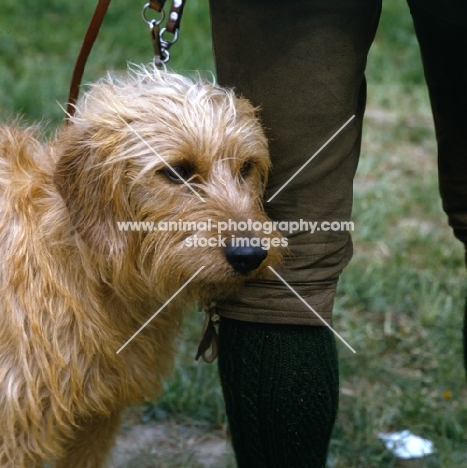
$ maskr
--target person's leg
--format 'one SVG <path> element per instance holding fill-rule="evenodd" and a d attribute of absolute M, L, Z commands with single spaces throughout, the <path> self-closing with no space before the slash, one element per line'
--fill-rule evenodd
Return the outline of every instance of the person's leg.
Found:
<path fill-rule="evenodd" d="M 424 70 L 433 112 L 438 148 L 439 187 L 444 209 L 455 236 L 467 246 L 467 3 L 463 0 L 409 0 L 412 15 L 422 55 Z M 467 370 L 467 305 L 466 303 L 464 329 L 464 356 Z"/>
<path fill-rule="evenodd" d="M 276 0 L 212 0 L 210 5 L 217 76 L 219 84 L 233 87 L 260 108 L 260 114 L 269 138 L 272 164 L 264 206 L 270 217 L 278 221 L 349 221 L 352 205 L 353 180 L 360 150 L 362 123 L 366 97 L 365 69 L 368 50 L 373 40 L 381 8 L 380 0 L 293 0 L 285 4 Z M 313 232 L 284 233 L 288 238 L 291 253 L 281 271 L 282 277 L 326 319 L 330 321 L 337 279 L 353 253 L 349 231 L 318 230 Z M 276 278 L 267 282 L 251 282 L 240 294 L 221 305 L 223 316 L 250 321 L 322 325 L 306 307 L 296 303 L 298 299 Z M 297 170 L 354 114 L 354 119 L 302 170 L 294 176 Z"/>
<path fill-rule="evenodd" d="M 366 90 L 364 75 L 367 54 L 375 33 L 381 7 L 380 0 L 294 0 L 286 3 L 272 0 L 211 0 L 211 15 L 218 80 L 221 85 L 231 86 L 261 108 L 261 116 L 269 137 L 272 165 L 266 199 L 274 195 L 283 185 L 351 116 L 356 116 L 339 135 L 265 207 L 272 219 L 280 221 L 347 221 L 350 217 L 352 202 L 352 186 L 359 155 Z M 261 467 L 320 468 L 325 466 L 326 454 L 337 410 L 338 394 L 338 368 L 334 337 L 317 319 L 280 281 L 272 280 L 250 283 L 239 295 L 219 305 L 221 320 L 219 338 L 219 367 L 233 443 L 239 468 Z M 316 231 L 287 235 L 291 252 L 280 272 L 290 285 L 330 323 L 337 278 L 351 257 L 352 247 L 349 232 Z"/>

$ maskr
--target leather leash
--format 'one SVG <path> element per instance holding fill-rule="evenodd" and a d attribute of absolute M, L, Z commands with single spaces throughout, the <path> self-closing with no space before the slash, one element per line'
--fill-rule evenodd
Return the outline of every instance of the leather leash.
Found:
<path fill-rule="evenodd" d="M 160 29 L 159 25 L 161 24 L 164 18 L 164 5 L 166 0 L 151 0 L 143 7 L 143 18 L 149 26 L 155 54 L 154 60 L 157 66 L 167 62 L 169 58 L 168 49 L 178 38 L 178 33 L 180 26 L 185 0 L 173 0 L 169 13 L 167 22 L 165 28 Z M 80 87 L 86 63 L 107 11 L 111 0 L 99 0 L 86 32 L 73 70 L 68 99 L 66 124 L 69 120 L 69 117 L 73 116 L 75 111 L 75 107 L 79 94 Z M 148 20 L 145 15 L 146 9 L 152 9 L 163 15 L 160 20 Z M 171 41 L 164 39 L 163 36 L 166 32 L 174 35 L 174 39 Z"/>
<path fill-rule="evenodd" d="M 184 0 L 174 0 L 171 6 L 167 23 L 165 28 L 167 32 L 175 34 L 180 28 L 181 19 L 185 2 Z M 148 7 L 159 12 L 163 11 L 163 8 L 166 0 L 149 0 Z"/>
<path fill-rule="evenodd" d="M 74 67 L 70 87 L 67 108 L 67 116 L 72 116 L 75 111 L 75 105 L 77 101 L 81 82 L 87 60 L 97 36 L 111 0 L 99 0 L 84 37 L 83 42 Z"/>

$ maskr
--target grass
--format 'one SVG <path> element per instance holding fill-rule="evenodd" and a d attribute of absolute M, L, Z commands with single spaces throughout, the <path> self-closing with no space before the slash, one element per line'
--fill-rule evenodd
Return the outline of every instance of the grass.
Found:
<path fill-rule="evenodd" d="M 43 120 L 56 127 L 63 119 L 63 112 L 58 104 L 65 105 L 67 98 L 72 69 L 89 20 L 96 4 L 96 0 L 85 0 L 78 2 L 65 2 L 58 0 L 43 0 L 20 5 L 14 0 L 2 0 L 2 13 L 0 17 L 0 117 L 4 120 L 14 114 L 22 114 L 26 122 Z M 149 63 L 153 57 L 153 51 L 147 26 L 140 17 L 144 1 L 112 0 L 107 14 L 87 65 L 83 83 L 92 82 L 104 75 L 107 70 L 125 70 L 128 62 L 137 63 Z M 170 66 L 177 70 L 212 70 L 214 66 L 211 51 L 211 42 L 206 3 L 200 0 L 191 0 L 186 8 L 180 39 L 173 48 Z"/>
<path fill-rule="evenodd" d="M 396 466 L 396 462 L 377 439 L 377 432 L 408 429 L 434 442 L 437 456 L 422 461 L 424 467 L 463 468 L 467 457 L 467 390 L 462 363 L 461 331 L 465 278 L 462 247 L 453 237 L 442 211 L 437 189 L 436 150 L 431 116 L 417 45 L 408 10 L 403 0 L 385 0 L 379 32 L 370 53 L 368 65 L 369 95 L 361 160 L 355 183 L 354 232 L 355 256 L 342 276 L 336 302 L 335 327 L 358 352 L 354 356 L 340 343 L 341 393 L 340 411 L 330 449 L 329 466 L 333 468 L 379 468 Z M 0 21 L 0 117 L 3 121 L 20 112 L 27 122 L 46 120 L 52 127 L 59 124 L 63 115 L 58 103 L 65 104 L 71 70 L 85 27 L 95 1 L 65 2 L 46 0 L 25 5 L 12 0 L 3 0 Z M 184 326 L 176 368 L 163 396 L 156 406 L 148 404 L 146 417 L 193 418 L 220 428 L 226 422 L 216 366 L 193 362 L 203 320 L 202 314 L 192 313 Z M 149 62 L 152 57 L 150 39 L 133 1 L 114 0 L 87 68 L 85 81 L 94 81 L 108 69 L 124 69 L 127 62 Z M 206 1 L 190 0 L 187 4 L 180 40 L 173 48 L 170 66 L 178 71 L 213 70 Z M 180 466 L 167 461 L 167 466 Z"/>

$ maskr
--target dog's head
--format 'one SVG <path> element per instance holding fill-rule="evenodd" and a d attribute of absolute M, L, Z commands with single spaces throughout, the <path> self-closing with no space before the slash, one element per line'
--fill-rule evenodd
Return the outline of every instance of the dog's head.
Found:
<path fill-rule="evenodd" d="M 256 109 L 245 99 L 236 97 L 233 91 L 199 80 L 193 81 L 179 75 L 160 72 L 154 68 L 142 68 L 124 80 L 109 78 L 93 86 L 78 105 L 76 114 L 57 140 L 58 161 L 55 176 L 55 183 L 68 209 L 72 226 L 82 243 L 92 254 L 112 284 L 138 279 L 142 288 L 182 284 L 200 270 L 192 284 L 202 284 L 208 295 L 241 283 L 245 278 L 265 273 L 267 265 L 277 263 L 280 257 L 280 235 L 270 228 L 269 221 L 262 208 L 262 196 L 270 164 L 266 139 L 256 115 Z"/>

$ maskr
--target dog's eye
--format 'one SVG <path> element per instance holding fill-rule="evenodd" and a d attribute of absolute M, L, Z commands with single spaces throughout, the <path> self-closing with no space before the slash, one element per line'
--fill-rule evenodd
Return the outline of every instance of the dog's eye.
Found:
<path fill-rule="evenodd" d="M 249 174 L 250 173 L 253 166 L 253 165 L 252 161 L 247 161 L 243 163 L 240 169 L 240 175 L 242 178 L 246 178 Z"/>
<path fill-rule="evenodd" d="M 193 173 L 193 171 L 191 168 L 181 165 L 174 165 L 176 166 L 167 167 L 161 171 L 169 180 L 175 183 L 179 183 L 179 184 L 183 183 L 189 179 Z"/>

